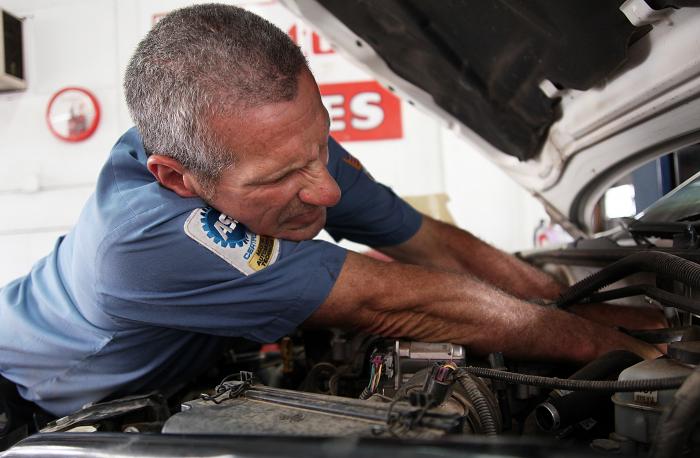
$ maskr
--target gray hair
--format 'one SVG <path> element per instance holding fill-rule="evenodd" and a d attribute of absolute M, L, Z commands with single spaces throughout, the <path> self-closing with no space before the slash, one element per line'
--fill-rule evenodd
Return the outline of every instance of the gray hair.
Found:
<path fill-rule="evenodd" d="M 217 4 L 203 4 L 176 10 L 161 19 L 139 44 L 126 70 L 124 85 L 126 101 L 133 120 L 141 134 L 147 154 L 157 153 L 174 158 L 208 185 L 215 183 L 223 170 L 233 164 L 235 152 L 226 150 L 211 125 L 211 120 L 215 117 L 270 103 L 292 100 L 296 96 L 299 73 L 308 67 L 302 52 L 283 31 L 259 16 L 234 6 Z"/>

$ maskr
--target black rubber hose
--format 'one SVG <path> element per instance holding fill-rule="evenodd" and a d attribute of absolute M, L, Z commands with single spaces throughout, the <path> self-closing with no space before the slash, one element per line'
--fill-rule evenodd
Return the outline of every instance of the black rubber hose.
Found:
<path fill-rule="evenodd" d="M 538 426 L 545 431 L 555 431 L 591 417 L 596 418 L 607 415 L 608 411 L 612 415 L 612 405 L 610 401 L 610 393 L 604 392 L 562 391 L 552 391 L 546 401 L 535 408 L 535 416 Z M 592 361 L 570 376 L 568 380 L 616 380 L 623 370 L 642 361 L 641 357 L 631 352 L 623 350 L 617 350 L 606 354 Z"/>
<path fill-rule="evenodd" d="M 564 308 L 577 303 L 582 299 L 604 287 L 609 285 L 625 277 L 638 272 L 648 272 L 660 274 L 700 290 L 700 265 L 677 256 L 667 253 L 653 251 L 636 253 L 619 260 L 573 285 L 564 292 L 557 301 L 557 306 Z"/>
<path fill-rule="evenodd" d="M 650 454 L 651 458 L 673 458 L 682 456 L 683 450 L 686 446 L 690 437 L 696 426 L 700 421 L 700 366 L 697 366 L 681 387 L 675 394 L 671 403 L 664 411 L 658 425 L 655 439 Z"/>
<path fill-rule="evenodd" d="M 691 313 L 700 314 L 700 301 L 687 297 L 672 293 L 650 285 L 634 285 L 592 294 L 586 299 L 579 303 L 590 303 L 603 302 L 630 296 L 643 295 L 650 297 L 665 305 L 681 309 Z"/>
<path fill-rule="evenodd" d="M 470 374 L 466 373 L 462 373 L 457 379 L 465 390 L 471 403 L 474 407 L 478 415 L 484 434 L 488 436 L 494 436 L 498 433 L 494 416 L 490 406 L 486 398 L 483 394 Z"/>
<path fill-rule="evenodd" d="M 617 381 L 601 380 L 575 380 L 529 375 L 491 369 L 480 367 L 469 366 L 461 369 L 467 372 L 480 377 L 503 381 L 507 383 L 528 385 L 556 389 L 560 389 L 572 391 L 595 391 L 618 392 L 651 391 L 674 389 L 682 385 L 687 377 L 676 377 L 664 379 L 630 380 Z"/>

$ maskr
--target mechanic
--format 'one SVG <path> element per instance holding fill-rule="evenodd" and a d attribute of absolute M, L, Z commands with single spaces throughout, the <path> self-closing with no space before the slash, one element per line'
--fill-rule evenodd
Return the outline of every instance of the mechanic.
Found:
<path fill-rule="evenodd" d="M 68 414 L 86 403 L 178 384 L 200 372 L 223 338 L 233 336 L 273 343 L 299 326 L 348 328 L 385 336 L 464 344 L 472 355 L 500 351 L 509 357 L 583 362 L 614 349 L 626 348 L 650 359 L 659 355 L 657 349 L 620 333 L 612 325 L 642 328 L 660 325 L 660 312 L 584 308 L 593 319 L 537 305 L 526 299 L 555 298 L 561 287 L 549 276 L 461 230 L 418 213 L 386 187 L 374 181 L 360 164 L 329 136 L 329 118 L 302 52 L 284 33 L 260 17 L 233 6 L 201 5 L 174 11 L 155 25 L 138 47 L 125 74 L 126 101 L 136 125 L 118 140 L 74 229 L 58 240 L 52 253 L 34 266 L 30 274 L 7 285 L 0 293 L 0 375 L 16 386 L 22 398 L 57 416 Z M 336 239 L 345 238 L 372 246 L 399 262 L 384 263 L 314 238 L 323 227 Z"/>

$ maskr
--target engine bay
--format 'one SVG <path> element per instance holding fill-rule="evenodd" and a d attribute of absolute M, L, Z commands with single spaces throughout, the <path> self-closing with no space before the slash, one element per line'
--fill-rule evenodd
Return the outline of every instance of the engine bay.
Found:
<path fill-rule="evenodd" d="M 295 437 L 304 440 L 326 438 L 420 441 L 452 447 L 464 439 L 483 440 L 495 447 L 511 447 L 514 440 L 524 444 L 541 443 L 536 456 L 567 456 L 563 452 L 663 457 L 696 456 L 700 453 L 700 431 L 697 412 L 700 405 L 700 301 L 696 298 L 700 285 L 700 266 L 695 261 L 695 246 L 680 251 L 658 242 L 654 247 L 626 247 L 615 262 L 595 260 L 595 256 L 579 257 L 548 251 L 523 256 L 530 262 L 569 280 L 578 278 L 555 303 L 542 305 L 566 309 L 569 305 L 611 301 L 633 305 L 642 303 L 663 309 L 670 327 L 652 330 L 621 330 L 665 350 L 665 356 L 647 361 L 633 353 L 621 350 L 608 353 L 585 365 L 511 360 L 498 353 L 476 358 L 462 345 L 392 339 L 337 330 L 301 330 L 277 343 L 263 346 L 245 341 L 232 342 L 207 374 L 184 386 L 89 405 L 74 414 L 50 422 L 40 432 L 6 451 L 3 457 L 26 456 L 24 447 L 42 450 L 79 439 L 79 450 L 108 450 L 124 441 L 147 441 L 150 452 L 139 452 L 140 456 L 152 456 L 154 435 L 162 438 L 267 437 L 273 442 Z M 178 454 L 167 441 L 169 457 Z M 512 456 L 531 456 L 531 452 L 517 452 Z M 676 234 L 676 245 L 684 239 Z"/>

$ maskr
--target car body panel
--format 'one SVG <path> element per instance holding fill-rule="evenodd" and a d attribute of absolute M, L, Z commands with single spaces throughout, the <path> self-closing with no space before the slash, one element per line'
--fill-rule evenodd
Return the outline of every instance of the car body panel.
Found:
<path fill-rule="evenodd" d="M 676 148 L 697 142 L 700 137 L 700 64 L 700 8 L 691 7 L 654 10 L 642 0 L 631 0 L 619 5 L 620 13 L 638 30 L 644 30 L 645 34 L 637 36 L 626 52 L 624 63 L 612 70 L 592 72 L 600 80 L 584 90 L 558 87 L 545 77 L 538 87 L 555 105 L 558 117 L 551 125 L 535 153 L 505 152 L 502 144 L 488 140 L 475 128 L 444 108 L 429 92 L 398 74 L 394 69 L 406 67 L 407 63 L 387 62 L 358 31 L 351 30 L 324 6 L 336 2 L 325 0 L 282 0 L 288 7 L 319 30 L 341 52 L 411 104 L 417 105 L 452 129 L 544 203 L 555 221 L 569 225 L 572 232 L 590 232 L 593 207 L 607 187 L 642 163 Z M 357 1 L 343 8 L 366 15 L 371 2 Z M 410 58 L 414 54 L 392 55 L 392 59 Z M 462 6 L 465 2 L 449 3 Z M 495 2 L 501 4 L 519 2 Z"/>

